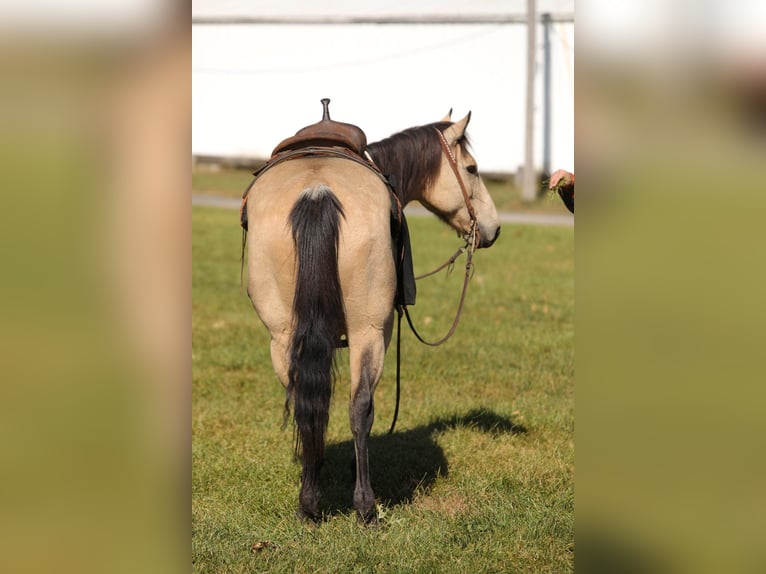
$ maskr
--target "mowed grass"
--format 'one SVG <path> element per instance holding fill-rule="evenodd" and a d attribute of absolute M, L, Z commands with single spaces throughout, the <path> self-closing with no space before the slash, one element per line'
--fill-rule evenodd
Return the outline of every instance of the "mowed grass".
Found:
<path fill-rule="evenodd" d="M 382 523 L 375 530 L 357 526 L 352 505 L 353 482 L 350 467 L 353 451 L 347 415 L 348 382 L 347 351 L 339 351 L 339 378 L 335 388 L 328 434 L 327 455 L 321 478 L 326 519 L 318 528 L 295 521 L 300 466 L 292 458 L 292 430 L 281 430 L 284 395 L 270 364 L 268 335 L 239 285 L 240 230 L 236 211 L 197 207 L 193 211 L 193 403 L 192 552 L 195 573 L 277 572 L 477 573 L 481 572 L 556 573 L 573 571 L 574 386 L 573 229 L 505 226 L 495 247 L 475 253 L 475 270 L 458 333 L 442 347 L 422 346 L 403 324 L 402 397 L 396 433 L 387 435 L 395 403 L 395 345 L 389 349 L 385 373 L 375 395 L 376 420 L 370 446 L 371 473 Z M 460 259 L 452 275 L 421 280 L 413 317 L 425 337 L 436 338 L 448 329 L 458 301 L 464 258 Z M 454 233 L 433 218 L 410 218 L 416 273 L 432 269 L 460 245 Z"/>

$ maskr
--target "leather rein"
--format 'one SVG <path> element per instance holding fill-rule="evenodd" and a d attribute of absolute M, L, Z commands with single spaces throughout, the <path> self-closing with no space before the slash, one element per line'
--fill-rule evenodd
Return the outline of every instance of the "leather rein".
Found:
<path fill-rule="evenodd" d="M 398 315 L 397 328 L 397 354 L 396 395 L 395 410 L 389 434 L 393 433 L 398 415 L 400 396 L 400 363 L 401 319 L 404 314 L 413 333 L 420 342 L 426 345 L 435 347 L 444 343 L 454 335 L 461 317 L 468 285 L 473 273 L 472 256 L 480 241 L 480 234 L 474 209 L 464 181 L 459 172 L 457 161 L 444 136 L 440 130 L 436 129 L 440 143 L 461 190 L 470 219 L 470 230 L 465 245 L 458 249 L 449 259 L 434 270 L 414 278 L 419 280 L 435 274 L 446 267 L 450 273 L 456 260 L 463 252 L 467 252 L 463 285 L 457 311 L 451 326 L 446 335 L 436 341 L 426 341 L 417 330 L 414 325 L 407 306 L 403 305 L 396 307 Z"/>

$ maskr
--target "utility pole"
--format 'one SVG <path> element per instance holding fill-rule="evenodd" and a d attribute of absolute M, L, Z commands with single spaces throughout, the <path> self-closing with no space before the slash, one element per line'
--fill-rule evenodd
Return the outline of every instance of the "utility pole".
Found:
<path fill-rule="evenodd" d="M 536 0 L 528 0 L 527 5 L 527 75 L 525 141 L 525 161 L 522 191 L 522 201 L 531 202 L 535 200 L 537 196 L 538 187 L 534 164 L 534 111 L 536 47 Z"/>
<path fill-rule="evenodd" d="M 550 40 L 551 18 L 550 13 L 544 13 L 540 16 L 543 28 L 543 149 L 542 168 L 545 177 L 549 177 L 551 173 L 551 155 L 552 113 L 551 109 L 552 105 L 551 82 L 551 44 Z"/>

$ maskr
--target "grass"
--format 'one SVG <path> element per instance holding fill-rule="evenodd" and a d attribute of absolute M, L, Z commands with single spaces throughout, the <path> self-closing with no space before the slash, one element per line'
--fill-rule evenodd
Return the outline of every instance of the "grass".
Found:
<path fill-rule="evenodd" d="M 403 331 L 402 399 L 396 433 L 387 435 L 394 407 L 395 348 L 391 347 L 376 395 L 376 421 L 370 447 L 372 482 L 378 501 L 382 524 L 374 530 L 357 526 L 352 505 L 351 461 L 354 453 L 347 418 L 348 374 L 346 350 L 339 353 L 340 376 L 333 397 L 326 462 L 321 479 L 327 520 L 315 528 L 295 521 L 299 468 L 291 457 L 292 432 L 280 430 L 284 393 L 271 368 L 267 334 L 239 286 L 240 231 L 235 211 L 193 208 L 193 409 L 192 546 L 194 571 L 201 573 L 273 572 L 556 573 L 573 571 L 574 388 L 573 229 L 506 226 L 495 247 L 477 253 L 463 318 L 454 339 L 436 349 L 420 345 L 408 330 Z M 425 336 L 433 338 L 447 331 L 456 306 L 462 277 L 461 259 L 449 279 L 443 274 L 420 282 L 413 318 Z M 458 246 L 454 233 L 433 218 L 410 218 L 416 273 L 432 269 Z"/>
<path fill-rule="evenodd" d="M 530 203 L 522 201 L 520 189 L 515 184 L 512 177 L 492 179 L 484 177 L 485 183 L 499 211 L 508 211 L 538 213 L 568 213 L 559 198 L 546 190 L 542 191 L 537 199 Z M 192 175 L 192 190 L 197 193 L 236 198 L 241 198 L 245 190 L 253 178 L 251 170 L 226 167 L 215 167 L 207 165 L 198 165 L 193 168 Z"/>
<path fill-rule="evenodd" d="M 192 190 L 196 192 L 226 197 L 241 198 L 245 190 L 253 179 L 252 170 L 208 165 L 197 165 L 192 168 Z"/>

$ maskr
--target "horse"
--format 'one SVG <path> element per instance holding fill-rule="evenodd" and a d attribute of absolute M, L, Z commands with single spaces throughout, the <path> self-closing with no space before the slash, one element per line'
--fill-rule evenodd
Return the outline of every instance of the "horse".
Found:
<path fill-rule="evenodd" d="M 325 438 L 335 373 L 334 356 L 343 335 L 348 347 L 350 370 L 349 420 L 355 449 L 355 483 L 353 503 L 360 524 L 377 524 L 378 516 L 369 471 L 368 442 L 374 419 L 374 392 L 382 374 L 385 354 L 392 336 L 397 280 L 394 240 L 391 229 L 392 200 L 390 187 L 373 169 L 341 156 L 303 155 L 277 164 L 259 175 L 247 191 L 247 202 L 243 209 L 248 221 L 247 292 L 258 316 L 270 333 L 270 350 L 274 371 L 286 391 L 285 423 L 292 403 L 295 436 L 295 453 L 301 464 L 297 518 L 320 522 L 319 472 L 323 461 Z M 442 121 L 407 129 L 366 147 L 366 155 L 395 186 L 396 202 L 402 208 L 415 199 L 475 246 L 481 248 L 492 246 L 501 231 L 496 208 L 481 178 L 466 135 L 470 112 L 461 121 L 451 122 L 451 111 Z"/>

